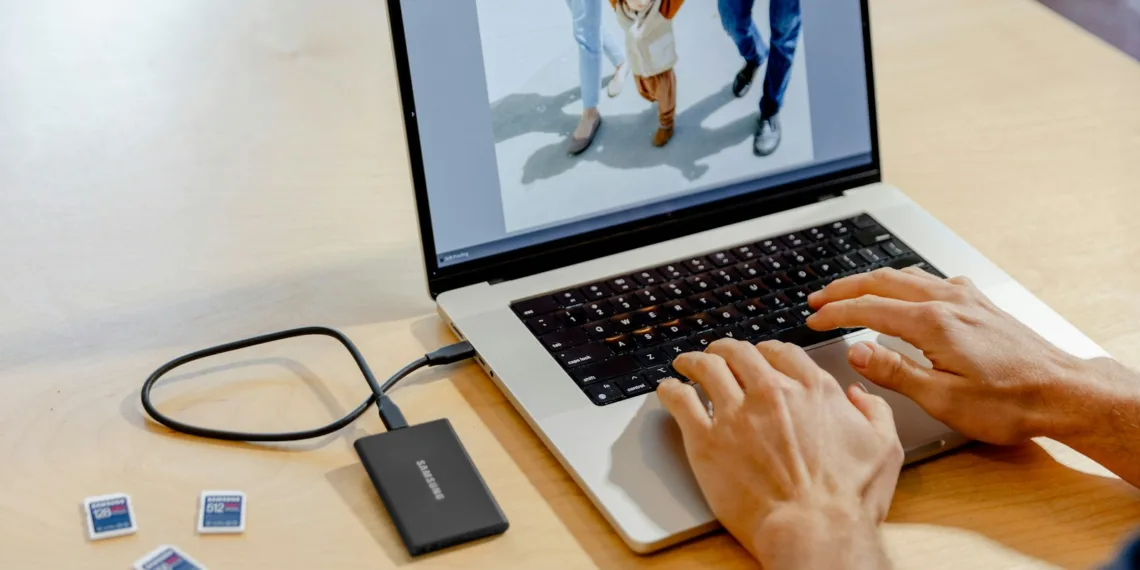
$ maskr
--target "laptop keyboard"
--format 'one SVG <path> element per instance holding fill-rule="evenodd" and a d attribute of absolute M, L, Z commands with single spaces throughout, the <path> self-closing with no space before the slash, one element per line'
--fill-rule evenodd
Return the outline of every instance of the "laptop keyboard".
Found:
<path fill-rule="evenodd" d="M 807 295 L 842 277 L 883 267 L 917 266 L 939 277 L 945 277 L 870 216 L 862 215 L 649 268 L 513 303 L 512 309 L 596 406 L 649 393 L 666 377 L 682 377 L 671 368 L 672 359 L 683 352 L 704 350 L 712 341 L 727 337 L 756 342 L 774 339 L 807 347 L 851 333 L 854 329 L 815 332 L 802 323 L 813 312 L 806 304 Z"/>

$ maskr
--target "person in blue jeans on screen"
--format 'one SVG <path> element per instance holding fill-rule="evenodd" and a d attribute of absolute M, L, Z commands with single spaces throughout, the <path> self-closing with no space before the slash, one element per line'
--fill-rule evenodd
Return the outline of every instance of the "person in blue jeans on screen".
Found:
<path fill-rule="evenodd" d="M 601 124 L 601 116 L 597 109 L 601 84 L 601 57 L 603 53 L 615 68 L 614 74 L 607 87 L 607 93 L 611 98 L 619 95 L 629 70 L 625 62 L 625 47 L 604 25 L 602 13 L 602 0 L 566 0 L 572 15 L 574 38 L 578 45 L 579 67 L 579 78 L 583 110 L 580 122 L 567 143 L 567 152 L 573 156 L 584 152 L 591 144 Z"/>
<path fill-rule="evenodd" d="M 753 145 L 754 153 L 758 156 L 767 156 L 775 152 L 781 142 L 781 131 L 778 116 L 790 75 L 793 59 L 801 28 L 801 14 L 799 0 L 769 0 L 769 17 L 771 32 L 770 50 L 763 42 L 752 16 L 754 0 L 718 0 L 718 7 L 723 27 L 735 43 L 740 54 L 745 60 L 745 64 L 735 77 L 732 88 L 735 97 L 742 97 L 748 92 L 757 70 L 767 57 L 768 63 L 763 85 L 763 92 Z"/>

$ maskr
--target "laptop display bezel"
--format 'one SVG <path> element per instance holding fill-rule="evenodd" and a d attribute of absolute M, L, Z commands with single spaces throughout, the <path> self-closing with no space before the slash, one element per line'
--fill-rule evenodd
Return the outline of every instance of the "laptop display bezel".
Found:
<path fill-rule="evenodd" d="M 433 298 L 446 291 L 481 282 L 498 282 L 534 274 L 675 238 L 790 209 L 841 194 L 845 190 L 880 181 L 881 176 L 876 105 L 872 63 L 868 0 L 860 0 L 871 141 L 871 159 L 868 164 L 678 210 L 440 268 L 434 239 L 423 159 L 416 116 L 410 67 L 400 4 L 402 0 L 387 0 L 388 16 L 420 233 L 429 291 Z"/>

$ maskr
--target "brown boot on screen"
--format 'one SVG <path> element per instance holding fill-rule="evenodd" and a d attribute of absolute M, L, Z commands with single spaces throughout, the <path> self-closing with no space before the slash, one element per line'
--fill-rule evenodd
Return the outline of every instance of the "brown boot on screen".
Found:
<path fill-rule="evenodd" d="M 659 147 L 665 146 L 671 139 L 674 133 L 674 127 L 659 127 L 655 134 L 653 141 L 654 146 Z"/>

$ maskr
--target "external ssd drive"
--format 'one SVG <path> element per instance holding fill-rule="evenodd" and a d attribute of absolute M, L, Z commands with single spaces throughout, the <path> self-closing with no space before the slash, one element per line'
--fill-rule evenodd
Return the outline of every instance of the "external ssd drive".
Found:
<path fill-rule="evenodd" d="M 509 523 L 477 470 L 448 420 L 441 419 L 358 439 L 354 446 L 367 472 L 410 554 L 415 556 L 485 537 L 500 534 L 507 530 Z"/>

